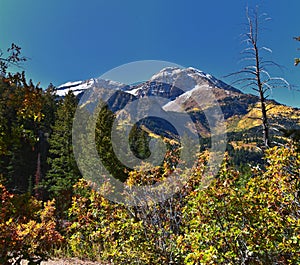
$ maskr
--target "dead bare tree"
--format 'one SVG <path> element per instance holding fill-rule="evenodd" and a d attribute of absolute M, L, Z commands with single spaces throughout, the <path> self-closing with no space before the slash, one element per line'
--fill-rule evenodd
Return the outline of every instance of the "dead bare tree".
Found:
<path fill-rule="evenodd" d="M 267 100 L 269 96 L 269 92 L 274 88 L 282 87 L 289 88 L 288 82 L 283 77 L 272 77 L 269 73 L 268 68 L 272 66 L 281 67 L 273 61 L 264 58 L 263 54 L 273 52 L 270 48 L 261 45 L 260 40 L 261 32 L 263 23 L 271 19 L 264 13 L 260 14 L 257 7 L 251 11 L 249 8 L 246 9 L 247 27 L 246 33 L 242 34 L 243 39 L 242 42 L 246 44 L 246 48 L 243 49 L 241 53 L 242 57 L 242 61 L 244 64 L 243 68 L 237 72 L 233 73 L 227 76 L 242 76 L 233 83 L 242 85 L 242 88 L 250 88 L 258 93 L 260 105 L 261 117 L 263 136 L 263 144 L 266 149 L 270 146 L 270 137 L 269 133 L 270 129 L 268 115 Z"/>

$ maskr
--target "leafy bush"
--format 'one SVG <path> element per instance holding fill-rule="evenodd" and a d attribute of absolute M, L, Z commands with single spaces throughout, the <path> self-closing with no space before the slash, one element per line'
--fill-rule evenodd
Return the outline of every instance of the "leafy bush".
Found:
<path fill-rule="evenodd" d="M 87 258 L 95 260 L 113 261 L 119 264 L 134 264 L 140 262 L 148 264 L 151 253 L 149 252 L 150 244 L 144 237 L 142 227 L 142 223 L 133 219 L 124 206 L 115 204 L 110 202 L 97 192 L 89 188 L 88 184 L 83 179 L 75 185 L 75 195 L 73 199 L 72 207 L 69 209 L 70 223 L 67 236 L 68 244 L 71 250 L 71 254 L 83 258 Z"/>
<path fill-rule="evenodd" d="M 74 194 L 65 227 L 65 240 L 56 229 L 54 201 L 48 201 L 42 208 L 42 203 L 29 195 L 12 195 L 0 184 L 0 264 L 18 264 L 21 258 L 30 260 L 32 264 L 37 264 L 52 255 L 57 248 L 63 245 L 70 255 L 85 259 L 111 262 L 115 264 L 300 264 L 299 252 L 300 246 L 300 207 L 299 196 L 300 154 L 294 146 L 275 147 L 266 151 L 264 170 L 254 166 L 246 176 L 231 166 L 231 159 L 227 155 L 219 173 L 207 188 L 202 187 L 203 174 L 209 155 L 206 151 L 200 156 L 193 169 L 180 172 L 190 179 L 179 193 L 158 203 L 149 202 L 138 206 L 127 206 L 111 202 L 90 187 L 85 180 L 80 180 L 74 187 Z M 151 168 L 146 164 L 130 173 L 126 183 L 129 188 L 133 185 L 146 185 L 161 181 L 172 168 L 167 163 L 162 167 Z M 105 191 L 110 192 L 110 186 L 104 186 Z"/>
<path fill-rule="evenodd" d="M 0 184 L 0 204 L 1 214 L 0 225 L 0 264 L 20 264 L 21 259 L 27 259 L 33 264 L 38 264 L 43 260 L 49 258 L 55 248 L 63 242 L 63 238 L 56 229 L 56 226 L 54 201 L 47 201 L 42 209 L 41 202 L 28 195 L 16 195 L 10 194 L 2 184 Z"/>
<path fill-rule="evenodd" d="M 253 169 L 252 176 L 246 184 L 241 186 L 239 180 L 241 178 L 240 173 L 229 168 L 225 162 L 219 177 L 205 190 L 194 190 L 187 198 L 187 204 L 184 210 L 184 224 L 185 234 L 178 239 L 178 244 L 185 259 L 185 264 L 299 264 L 300 230 L 299 213 L 300 208 L 298 195 L 299 181 L 300 155 L 292 148 L 274 148 L 268 151 L 266 157 L 268 163 L 265 173 L 258 169 Z"/>

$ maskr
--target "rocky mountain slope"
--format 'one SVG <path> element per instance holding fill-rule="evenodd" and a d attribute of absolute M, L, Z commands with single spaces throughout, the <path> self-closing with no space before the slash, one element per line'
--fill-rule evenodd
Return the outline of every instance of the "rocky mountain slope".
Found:
<path fill-rule="evenodd" d="M 112 111 L 120 111 L 125 107 L 127 103 L 141 98 L 154 97 L 166 99 L 163 110 L 167 112 L 177 113 L 179 118 L 181 113 L 189 113 L 194 121 L 198 121 L 199 129 L 203 135 L 209 135 L 209 128 L 204 111 L 212 109 L 217 102 L 221 109 L 227 125 L 227 132 L 237 132 L 247 130 L 259 130 L 261 123 L 259 119 L 260 115 L 258 97 L 251 94 L 246 94 L 241 91 L 206 73 L 194 68 L 186 68 L 182 69 L 174 67 L 168 67 L 153 75 L 151 79 L 145 82 L 133 85 L 122 84 L 111 80 L 96 79 L 92 79 L 85 81 L 69 82 L 58 87 L 56 91 L 58 96 L 64 96 L 69 90 L 80 97 L 90 89 L 97 91 L 97 88 L 103 88 L 110 91 L 114 91 L 107 102 Z M 269 114 L 271 126 L 275 131 L 281 128 L 300 128 L 300 110 L 295 108 L 282 105 L 273 100 L 268 101 Z"/>

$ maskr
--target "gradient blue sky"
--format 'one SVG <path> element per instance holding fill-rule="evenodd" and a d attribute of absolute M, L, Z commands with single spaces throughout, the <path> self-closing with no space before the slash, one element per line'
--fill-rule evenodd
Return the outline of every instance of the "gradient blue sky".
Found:
<path fill-rule="evenodd" d="M 185 66 L 192 66 L 229 82 L 224 76 L 239 69 L 240 52 L 242 48 L 240 36 L 244 29 L 245 17 L 245 6 L 254 7 L 259 3 L 261 11 L 268 13 L 272 20 L 265 25 L 267 29 L 263 33 L 261 43 L 273 49 L 271 58 L 286 68 L 282 71 L 274 71 L 275 76 L 280 74 L 293 85 L 300 85 L 300 68 L 293 67 L 293 58 L 300 54 L 297 50 L 300 44 L 293 40 L 294 36 L 300 35 L 300 0 L 282 1 L 208 0 L 181 0 L 91 0 L 81 1 L 53 0 L 49 1 L 27 0 L 0 0 L 0 48 L 5 49 L 13 42 L 21 46 L 24 55 L 30 58 L 24 65 L 28 78 L 32 78 L 34 82 L 40 82 L 44 88 L 51 82 L 57 86 L 68 81 L 83 80 L 99 76 L 109 70 L 122 64 L 138 60 L 163 60 L 173 62 Z M 278 89 L 270 96 L 282 103 L 300 107 L 300 92 Z"/>

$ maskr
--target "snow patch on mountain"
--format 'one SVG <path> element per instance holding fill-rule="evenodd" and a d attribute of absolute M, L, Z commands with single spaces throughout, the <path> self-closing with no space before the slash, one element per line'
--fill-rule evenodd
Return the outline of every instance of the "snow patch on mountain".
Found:
<path fill-rule="evenodd" d="M 64 96 L 70 91 L 72 91 L 76 96 L 81 93 L 94 86 L 95 82 L 94 79 L 90 79 L 86 81 L 84 81 L 68 82 L 59 86 L 56 90 L 56 95 L 59 96 L 63 97 Z"/>
<path fill-rule="evenodd" d="M 151 77 L 150 81 L 158 81 L 162 79 L 164 80 L 168 78 L 173 77 L 173 78 L 177 76 L 178 74 L 182 73 L 182 69 L 177 67 L 168 67 L 164 68 L 159 72 Z"/>
<path fill-rule="evenodd" d="M 56 95 L 62 97 L 66 95 L 69 91 L 72 91 L 76 96 L 82 93 L 91 88 L 97 87 L 100 88 L 110 89 L 119 90 L 125 90 L 129 88 L 130 87 L 126 85 L 115 81 L 102 79 L 91 79 L 84 81 L 68 82 L 59 86 L 56 90 Z"/>
<path fill-rule="evenodd" d="M 193 96 L 193 93 L 199 90 L 200 90 L 204 91 L 210 89 L 208 88 L 210 87 L 197 84 L 195 87 L 179 96 L 174 100 L 169 102 L 163 106 L 163 109 L 166 111 L 170 110 L 180 112 L 184 110 L 183 104 L 190 98 Z M 180 103 L 180 104 L 177 103 L 181 102 Z"/>
<path fill-rule="evenodd" d="M 76 86 L 82 83 L 84 81 L 73 81 L 71 82 L 67 82 L 59 86 L 58 89 L 60 88 L 69 87 Z"/>
<path fill-rule="evenodd" d="M 140 93 L 138 92 L 142 90 L 142 87 L 138 87 L 130 90 L 126 90 L 126 92 L 135 96 L 136 96 Z"/>

